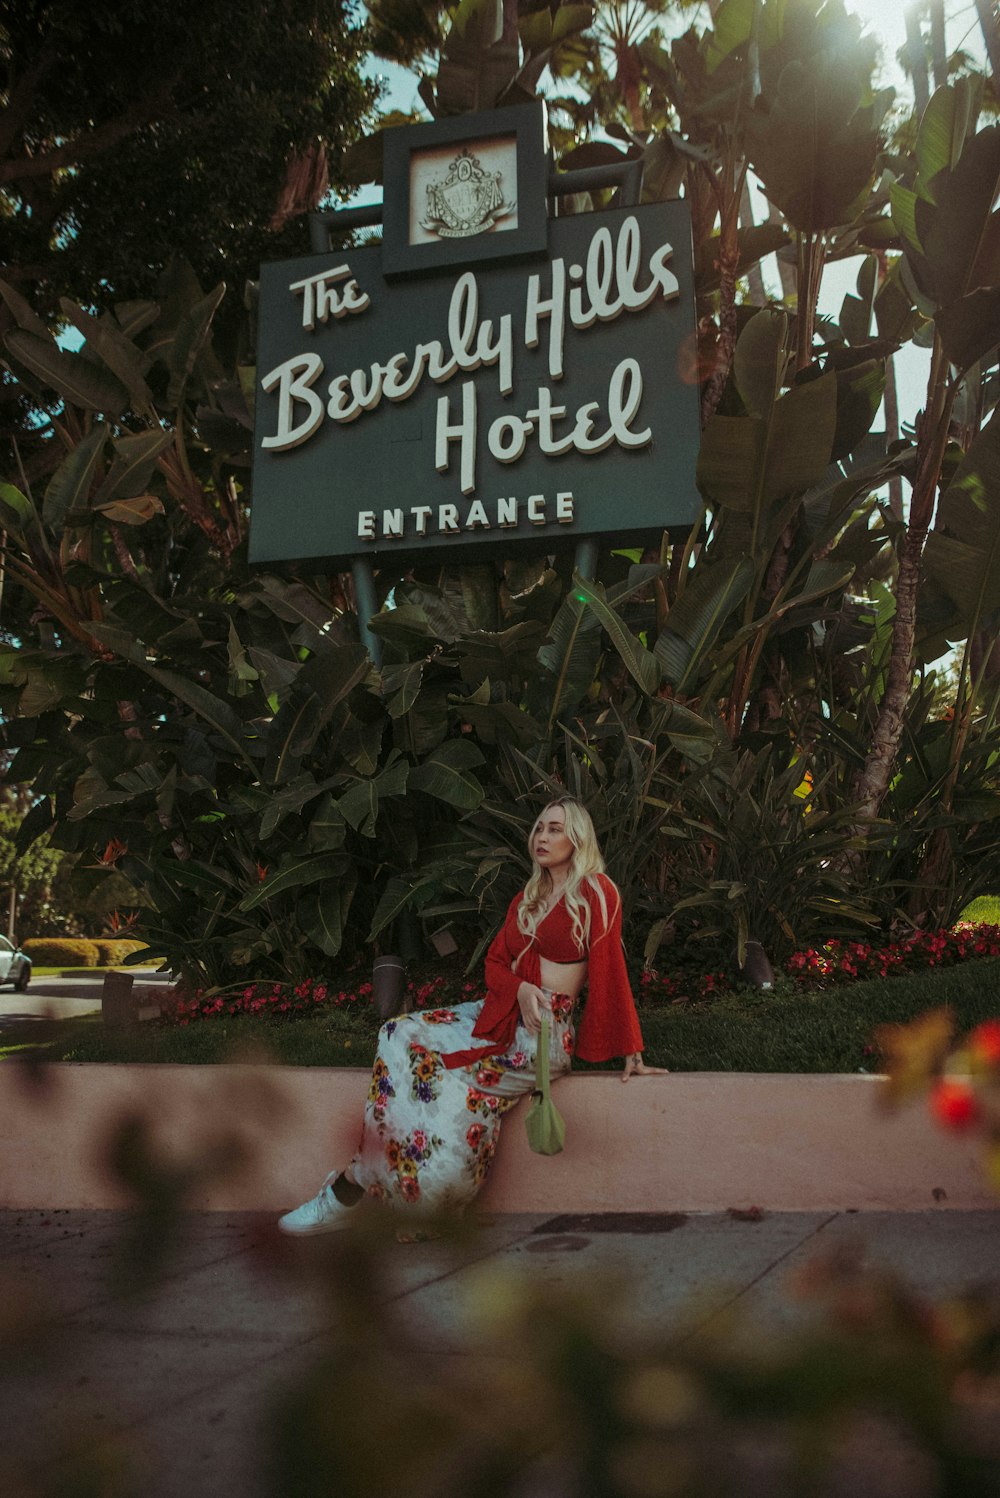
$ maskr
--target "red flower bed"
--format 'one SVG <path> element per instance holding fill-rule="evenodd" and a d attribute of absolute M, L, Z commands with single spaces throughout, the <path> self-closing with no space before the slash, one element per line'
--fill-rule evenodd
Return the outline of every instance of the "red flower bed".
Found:
<path fill-rule="evenodd" d="M 1000 956 L 1000 926 L 961 925 L 949 930 L 921 931 L 899 941 L 881 945 L 866 942 L 833 940 L 821 947 L 793 953 L 784 964 L 784 972 L 803 990 L 816 990 L 859 979 L 893 976 L 937 966 L 950 966 L 971 958 Z M 270 981 L 251 983 L 244 987 L 210 994 L 199 991 L 187 997 L 175 996 L 166 1021 L 186 1025 L 197 1020 L 244 1014 L 297 1015 L 323 1005 L 346 1009 L 366 1009 L 372 1004 L 372 983 L 357 973 L 345 987 L 336 989 L 324 979 L 307 979 L 293 985 Z M 699 972 L 689 951 L 669 972 L 643 971 L 636 982 L 636 996 L 642 1004 L 675 1004 L 708 999 L 732 989 L 732 977 L 724 971 Z M 420 1009 L 483 998 L 483 985 L 440 973 L 431 978 L 409 980 L 406 989 L 410 1007 Z"/>
<path fill-rule="evenodd" d="M 373 988 L 370 980 L 357 981 L 339 990 L 323 979 L 306 979 L 293 985 L 273 981 L 252 983 L 240 988 L 207 994 L 200 989 L 188 997 L 175 995 L 169 1010 L 163 1016 L 167 1021 L 184 1026 L 195 1021 L 242 1014 L 285 1016 L 304 1013 L 321 1006 L 352 1010 L 368 1008 L 372 1004 Z M 428 981 L 407 983 L 406 992 L 412 1008 L 438 1007 L 444 996 L 440 991 L 450 982 L 443 974 Z M 484 997 L 482 987 L 465 982 L 462 993 L 462 1001 Z"/>
<path fill-rule="evenodd" d="M 883 978 L 938 966 L 951 966 L 971 958 L 1000 956 L 1000 926 L 976 926 L 963 924 L 949 930 L 918 931 L 903 939 L 883 945 L 857 941 L 841 942 L 834 940 L 817 949 L 793 953 L 785 962 L 785 971 L 802 989 L 820 989 L 839 982 L 870 978 Z"/>
<path fill-rule="evenodd" d="M 636 998 L 642 1003 L 679 1005 L 695 999 L 709 999 L 716 995 L 730 991 L 733 985 L 731 976 L 722 970 L 703 973 L 678 970 L 668 973 L 653 969 L 641 972 L 636 990 Z"/>
<path fill-rule="evenodd" d="M 821 947 L 795 952 L 784 962 L 784 972 L 803 990 L 817 990 L 861 979 L 890 977 L 937 966 L 949 966 L 974 957 L 1000 956 L 1000 926 L 959 925 L 950 930 L 920 931 L 898 941 L 882 944 L 870 942 L 832 940 Z M 691 1001 L 709 999 L 734 987 L 733 975 L 724 971 L 703 972 L 692 961 L 691 949 L 671 954 L 671 971 L 647 970 L 640 975 L 636 989 L 637 997 L 646 1002 L 679 1005 Z"/>

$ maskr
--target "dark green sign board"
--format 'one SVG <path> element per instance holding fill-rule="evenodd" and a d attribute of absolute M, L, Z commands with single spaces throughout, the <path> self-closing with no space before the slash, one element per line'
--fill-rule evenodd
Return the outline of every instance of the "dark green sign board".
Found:
<path fill-rule="evenodd" d="M 548 253 L 528 263 L 492 264 L 405 280 L 384 280 L 379 245 L 272 263 L 262 267 L 250 560 L 339 563 L 357 555 L 464 556 L 498 542 L 506 555 L 519 547 L 605 534 L 622 546 L 692 522 L 699 510 L 694 477 L 699 438 L 690 230 L 687 206 L 678 201 L 556 219 L 548 224 Z"/>

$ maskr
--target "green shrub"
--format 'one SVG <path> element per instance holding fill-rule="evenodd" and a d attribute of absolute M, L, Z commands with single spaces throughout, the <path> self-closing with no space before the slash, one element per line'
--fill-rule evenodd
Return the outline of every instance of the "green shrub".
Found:
<path fill-rule="evenodd" d="M 41 966 L 72 966 L 97 967 L 102 959 L 98 942 L 80 938 L 33 938 L 24 942 L 22 948 L 35 964 Z"/>
<path fill-rule="evenodd" d="M 97 938 L 94 943 L 99 950 L 99 965 L 115 965 L 123 963 L 129 954 L 139 950 L 146 949 L 146 943 L 132 938 Z"/>
<path fill-rule="evenodd" d="M 963 909 L 959 917 L 961 921 L 984 924 L 995 924 L 1000 925 L 1000 897 L 985 895 L 977 898 Z"/>

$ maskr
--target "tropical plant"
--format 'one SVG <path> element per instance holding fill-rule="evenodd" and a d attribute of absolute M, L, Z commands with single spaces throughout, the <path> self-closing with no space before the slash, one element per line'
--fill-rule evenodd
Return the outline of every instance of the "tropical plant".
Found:
<path fill-rule="evenodd" d="M 878 917 L 843 865 L 843 851 L 851 846 L 852 810 L 831 793 L 830 777 L 813 780 L 813 762 L 800 756 L 779 764 L 779 750 L 771 743 L 758 751 L 721 748 L 703 763 L 665 777 L 652 790 L 666 811 L 659 830 L 666 842 L 663 914 L 646 935 L 645 957 L 652 964 L 662 942 L 700 941 L 726 965 L 745 966 L 747 940 L 757 940 L 776 959 L 834 933 L 844 937 L 875 927 Z"/>
<path fill-rule="evenodd" d="M 250 433 L 240 383 L 226 379 L 211 346 L 211 321 L 222 290 L 208 296 L 180 269 L 164 284 L 168 299 L 98 321 L 67 305 L 90 336 L 80 354 L 64 352 L 10 287 L 4 293 L 23 324 L 7 341 L 36 368 L 41 398 L 52 388 L 63 402 L 55 422 L 65 455 L 49 479 L 42 502 L 12 484 L 0 489 L 8 535 L 7 574 L 56 624 L 33 644 L 9 642 L 0 653 L 8 741 L 17 747 L 11 776 L 31 784 L 36 800 L 19 833 L 23 846 L 49 828 L 86 863 L 124 872 L 144 902 L 138 932 L 198 984 L 218 983 L 249 966 L 264 974 L 305 973 L 386 927 L 399 908 L 399 885 L 419 908 L 434 891 L 417 873 L 437 845 L 454 837 L 453 814 L 474 810 L 504 741 L 535 747 L 553 733 L 527 711 L 539 678 L 552 680 L 565 712 L 589 689 L 597 666 L 600 631 L 579 600 L 558 622 L 566 583 L 543 562 L 474 569 L 396 584 L 391 607 L 374 623 L 386 647 L 382 671 L 373 669 L 337 581 L 247 575 L 244 558 L 245 509 L 237 480 Z M 621 562 L 610 597 L 622 603 L 658 570 Z"/>
<path fill-rule="evenodd" d="M 1000 184 L 1000 125 L 976 131 L 980 92 L 974 79 L 936 91 L 921 120 L 914 159 L 891 186 L 892 218 L 903 248 L 901 279 L 919 311 L 933 321 L 933 344 L 926 405 L 919 421 L 909 514 L 900 536 L 895 591 L 896 603 L 885 689 L 866 762 L 855 787 L 861 815 L 875 814 L 889 785 L 900 746 L 904 706 L 911 687 L 922 555 L 934 514 L 956 398 L 965 373 L 996 350 L 1000 334 L 1000 209 L 993 210 Z"/>
<path fill-rule="evenodd" d="M 405 913 L 465 922 L 472 947 L 489 933 L 524 869 L 523 836 L 539 800 L 566 786 L 592 806 L 635 940 L 655 946 L 667 927 L 738 947 L 751 931 L 774 946 L 840 934 L 845 923 L 938 920 L 996 878 L 996 577 L 997 401 L 996 126 L 978 131 L 974 80 L 937 91 L 909 151 L 885 151 L 869 46 L 838 2 L 722 0 L 711 27 L 666 44 L 654 30 L 633 53 L 648 129 L 616 124 L 609 140 L 563 141 L 560 164 L 643 157 L 647 198 L 686 188 L 696 223 L 699 309 L 715 352 L 697 477 L 705 510 L 688 535 L 666 536 L 646 554 L 604 553 L 593 578 L 575 575 L 565 554 L 460 569 L 385 563 L 379 572 L 381 668 L 360 647 L 349 578 L 250 574 L 244 560 L 254 372 L 221 356 L 212 339 L 223 297 L 175 261 L 152 296 L 96 312 L 66 300 L 59 310 L 85 340 L 69 352 L 14 286 L 0 286 L 13 326 L 4 340 L 8 372 L 34 413 L 31 440 L 0 489 L 10 626 L 0 652 L 0 705 L 12 776 L 37 798 L 18 836 L 23 848 L 44 830 L 97 873 L 118 867 L 150 902 L 139 931 L 197 984 L 311 973 L 368 943 L 390 942 Z M 586 6 L 515 12 L 494 0 L 469 0 L 451 15 L 420 5 L 425 39 L 446 24 L 440 68 L 422 92 L 441 114 L 530 97 L 546 67 L 563 79 L 592 59 Z M 928 404 L 912 443 L 874 431 L 888 356 L 914 337 L 935 340 Z M 762 252 L 794 243 L 800 292 L 794 307 L 739 305 L 737 278 Z M 824 265 L 851 252 L 866 257 L 837 321 L 815 312 Z M 742 181 L 757 170 L 781 220 L 752 235 L 741 221 Z M 950 720 L 928 666 L 953 641 L 967 641 Z M 879 495 L 898 476 L 914 488 L 908 516 Z M 349 169 L 368 172 L 379 153 L 378 137 L 360 142 Z M 407 6 L 379 12 L 405 31 Z M 828 127 L 810 136 L 792 127 L 809 117 Z"/>
<path fill-rule="evenodd" d="M 670 809 L 650 792 L 667 759 L 685 750 L 693 754 L 710 752 L 712 730 L 702 719 L 675 702 L 655 701 L 645 711 L 634 698 L 620 710 L 611 703 L 577 718 L 573 728 L 564 725 L 555 743 L 535 745 L 534 755 L 510 746 L 503 751 L 479 806 L 463 820 L 454 838 L 424 870 L 424 879 L 434 893 L 424 911 L 426 917 L 471 918 L 481 937 L 471 945 L 468 969 L 475 970 L 483 950 L 530 871 L 527 847 L 530 828 L 546 801 L 568 794 L 585 803 L 592 818 L 608 872 L 622 894 L 623 920 L 631 950 L 642 950 L 650 924 L 662 910 L 666 885 L 660 832 Z M 408 897 L 403 880 L 397 890 L 401 899 Z"/>

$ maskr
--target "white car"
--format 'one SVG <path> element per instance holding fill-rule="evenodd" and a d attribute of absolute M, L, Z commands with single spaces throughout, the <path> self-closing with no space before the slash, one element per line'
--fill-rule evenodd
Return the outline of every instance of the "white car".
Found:
<path fill-rule="evenodd" d="M 10 983 L 19 992 L 26 990 L 30 981 L 32 969 L 31 959 L 17 948 L 4 936 L 0 936 L 0 984 Z"/>

